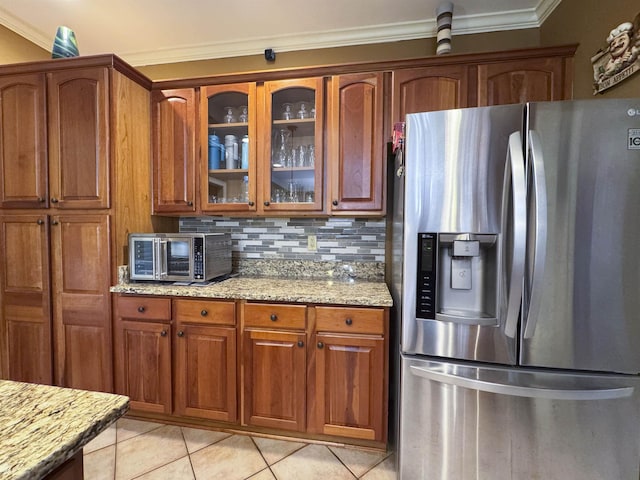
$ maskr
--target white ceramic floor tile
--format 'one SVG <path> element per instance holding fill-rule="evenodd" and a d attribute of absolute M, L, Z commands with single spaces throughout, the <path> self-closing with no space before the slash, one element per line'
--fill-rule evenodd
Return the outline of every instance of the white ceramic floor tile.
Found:
<path fill-rule="evenodd" d="M 260 472 L 250 477 L 246 480 L 276 480 L 276 479 L 273 474 L 268 467 Z"/>
<path fill-rule="evenodd" d="M 121 442 L 139 435 L 161 427 L 165 424 L 143 421 L 126 418 L 122 418 L 117 421 L 117 442 Z"/>
<path fill-rule="evenodd" d="M 187 455 L 187 451 L 180 427 L 167 425 L 129 439 L 123 442 L 118 442 L 116 448 L 116 480 L 128 480 L 149 472 L 174 461 Z"/>
<path fill-rule="evenodd" d="M 334 480 L 353 480 L 355 477 L 333 454 L 326 446 L 318 445 L 308 445 L 270 467 L 278 480 L 325 480 L 329 479 Z"/>
<path fill-rule="evenodd" d="M 253 437 L 253 439 L 268 464 L 271 465 L 277 462 L 298 450 L 306 445 L 306 443 L 279 440 L 260 437 Z"/>
<path fill-rule="evenodd" d="M 387 456 L 387 452 L 375 452 L 367 450 L 362 450 L 354 448 L 340 447 L 329 447 L 332 452 L 338 457 L 343 464 L 347 466 L 354 475 L 359 478 L 380 462 Z"/>
<path fill-rule="evenodd" d="M 241 435 L 234 435 L 198 451 L 190 456 L 196 480 L 203 480 L 220 479 L 227 480 L 243 480 L 265 469 L 267 465 L 250 437 Z"/>
<path fill-rule="evenodd" d="M 83 454 L 87 454 L 105 447 L 116 444 L 116 427 L 115 422 L 95 438 L 83 447 Z"/>
<path fill-rule="evenodd" d="M 116 445 L 112 445 L 95 451 L 93 452 L 84 454 L 83 456 L 84 480 L 114 480 L 116 461 Z"/>
<path fill-rule="evenodd" d="M 190 454 L 226 438 L 232 435 L 224 432 L 205 430 L 207 429 L 198 429 L 182 427 L 182 431 L 187 447 L 187 449 Z"/>
<path fill-rule="evenodd" d="M 166 465 L 136 478 L 136 480 L 195 480 L 189 457 L 187 456 Z"/>
<path fill-rule="evenodd" d="M 397 480 L 397 477 L 395 461 L 395 456 L 392 455 L 386 459 L 380 464 L 376 466 L 362 477 L 361 476 L 361 480 Z"/>

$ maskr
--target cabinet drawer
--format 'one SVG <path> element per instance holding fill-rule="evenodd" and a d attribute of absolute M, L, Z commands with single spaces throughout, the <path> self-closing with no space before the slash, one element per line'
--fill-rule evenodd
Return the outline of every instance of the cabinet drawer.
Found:
<path fill-rule="evenodd" d="M 174 319 L 180 322 L 187 322 L 203 324 L 212 324 L 235 325 L 235 302 L 228 302 L 205 300 L 174 300 L 173 309 L 174 307 Z"/>
<path fill-rule="evenodd" d="M 249 327 L 276 328 L 297 329 L 306 329 L 306 313 L 307 307 L 303 305 L 256 304 L 244 304 L 244 326 Z"/>
<path fill-rule="evenodd" d="M 375 308 L 356 308 L 334 307 L 316 307 L 316 331 L 322 331 L 384 335 L 384 310 Z"/>
<path fill-rule="evenodd" d="M 116 310 L 119 317 L 131 319 L 148 319 L 159 320 L 157 319 L 167 320 L 171 320 L 171 300 L 166 298 L 158 298 L 142 296 L 129 297 L 127 296 L 118 296 L 116 302 Z"/>

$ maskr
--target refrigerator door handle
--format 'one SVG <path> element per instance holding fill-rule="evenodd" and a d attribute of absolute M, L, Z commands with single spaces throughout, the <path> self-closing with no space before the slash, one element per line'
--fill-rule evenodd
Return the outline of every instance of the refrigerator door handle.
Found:
<path fill-rule="evenodd" d="M 432 381 L 464 388 L 491 393 L 513 396 L 557 400 L 584 400 L 589 401 L 615 399 L 630 397 L 633 393 L 634 387 L 630 386 L 610 387 L 610 386 L 590 388 L 569 387 L 561 388 L 556 385 L 540 386 L 538 382 L 534 386 L 512 382 L 513 378 L 508 378 L 509 373 L 505 371 L 505 379 L 509 379 L 510 383 L 485 380 L 458 375 L 428 368 L 423 368 L 412 365 L 410 369 L 411 373 L 418 376 Z"/>
<path fill-rule="evenodd" d="M 529 302 L 524 329 L 524 338 L 528 339 L 533 337 L 540 313 L 542 283 L 544 276 L 547 236 L 547 200 L 544 165 L 541 144 L 538 134 L 534 131 L 529 131 L 530 152 L 535 200 L 534 212 L 535 216 L 535 241 L 532 280 L 529 295 Z"/>
<path fill-rule="evenodd" d="M 522 295 L 522 288 L 524 277 L 525 252 L 526 244 L 526 187 L 524 167 L 524 158 L 522 150 L 522 140 L 520 132 L 513 132 L 509 137 L 508 148 L 503 187 L 502 210 L 503 233 L 509 221 L 506 217 L 508 213 L 508 202 L 509 182 L 511 183 L 513 214 L 511 221 L 513 228 L 513 249 L 511 261 L 511 273 L 509 282 L 505 326 L 505 335 L 515 339 Z"/>

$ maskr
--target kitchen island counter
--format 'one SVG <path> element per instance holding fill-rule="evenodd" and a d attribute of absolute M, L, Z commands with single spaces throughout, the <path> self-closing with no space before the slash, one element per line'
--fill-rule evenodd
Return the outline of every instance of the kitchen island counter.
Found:
<path fill-rule="evenodd" d="M 350 281 L 314 279 L 255 277 L 239 276 L 206 285 L 178 285 L 171 283 L 121 283 L 111 288 L 111 292 L 128 294 L 210 298 L 278 302 L 290 302 L 297 303 L 388 307 L 392 306 L 392 299 L 386 283 L 380 282 L 364 281 L 358 280 Z"/>
<path fill-rule="evenodd" d="M 75 455 L 91 440 L 125 413 L 129 407 L 129 399 L 125 396 L 4 380 L 0 380 L 0 480 L 35 479 L 45 478 L 51 472 Z"/>

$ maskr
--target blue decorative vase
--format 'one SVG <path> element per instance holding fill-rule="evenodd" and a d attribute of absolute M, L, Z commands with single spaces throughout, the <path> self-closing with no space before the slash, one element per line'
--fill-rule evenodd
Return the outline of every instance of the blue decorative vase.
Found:
<path fill-rule="evenodd" d="M 76 38 L 73 30 L 65 26 L 59 26 L 57 30 L 52 50 L 52 58 L 62 58 L 75 57 L 79 55 L 79 52 Z"/>

